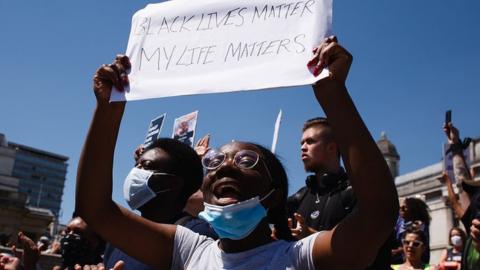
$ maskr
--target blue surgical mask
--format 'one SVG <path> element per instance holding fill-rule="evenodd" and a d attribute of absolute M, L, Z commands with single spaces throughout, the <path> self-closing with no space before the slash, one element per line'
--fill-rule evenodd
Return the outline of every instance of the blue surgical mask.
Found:
<path fill-rule="evenodd" d="M 225 206 L 220 206 L 204 203 L 205 208 L 204 211 L 200 212 L 198 216 L 209 223 L 220 238 L 226 238 L 234 240 L 242 239 L 248 236 L 258 225 L 267 214 L 266 210 L 260 202 L 266 198 L 275 191 L 272 190 L 260 200 L 258 196 L 238 203 Z"/>
<path fill-rule="evenodd" d="M 170 188 L 162 190 L 156 192 L 148 186 L 148 182 L 152 175 L 168 175 L 173 176 L 173 174 L 157 172 L 142 169 L 134 167 L 129 173 L 126 178 L 124 182 L 123 191 L 124 198 L 132 210 L 136 210 L 157 196 L 158 194 L 171 191 L 172 189 Z"/>

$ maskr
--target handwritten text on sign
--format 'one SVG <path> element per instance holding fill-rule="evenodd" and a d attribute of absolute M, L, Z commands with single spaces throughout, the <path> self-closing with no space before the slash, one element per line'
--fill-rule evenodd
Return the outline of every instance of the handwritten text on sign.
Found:
<path fill-rule="evenodd" d="M 152 4 L 137 12 L 133 17 L 127 53 L 132 63 L 132 69 L 130 75 L 130 89 L 124 93 L 114 91 L 111 98 L 113 101 L 142 99 L 171 96 L 237 91 L 310 84 L 324 76 L 323 73 L 316 78 L 308 71 L 306 64 L 312 55 L 311 50 L 329 33 L 331 25 L 331 0 L 310 0 L 286 2 L 277 0 L 267 1 L 253 0 L 243 4 L 237 1 L 215 0 L 200 0 L 194 1 L 176 0 L 157 4 Z"/>

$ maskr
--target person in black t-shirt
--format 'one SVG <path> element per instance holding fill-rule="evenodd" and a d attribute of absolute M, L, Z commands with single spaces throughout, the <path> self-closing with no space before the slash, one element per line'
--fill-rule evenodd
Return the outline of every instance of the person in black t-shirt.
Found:
<path fill-rule="evenodd" d="M 306 178 L 306 185 L 294 194 L 288 198 L 288 208 L 290 217 L 289 224 L 293 236 L 298 239 L 304 238 L 311 234 L 321 230 L 331 230 L 350 213 L 355 209 L 356 202 L 356 198 L 345 171 L 340 164 L 340 154 L 339 147 L 335 141 L 333 131 L 326 118 L 318 117 L 306 121 L 303 128 L 303 132 L 301 142 L 301 158 L 304 164 L 305 171 L 314 173 Z M 378 252 L 375 262 L 367 269 L 390 269 L 390 251 L 391 239 L 389 239 Z"/>

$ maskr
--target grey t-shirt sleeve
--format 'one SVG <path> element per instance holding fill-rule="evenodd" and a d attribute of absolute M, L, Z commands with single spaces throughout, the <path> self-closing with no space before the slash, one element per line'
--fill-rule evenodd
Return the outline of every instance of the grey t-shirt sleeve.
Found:
<path fill-rule="evenodd" d="M 176 231 L 174 241 L 172 261 L 172 270 L 181 270 L 185 269 L 188 264 L 188 262 L 197 248 L 202 244 L 208 241 L 214 241 L 207 237 L 194 232 L 182 226 L 178 225 Z"/>
<path fill-rule="evenodd" d="M 320 231 L 298 241 L 294 245 L 292 250 L 294 254 L 292 255 L 296 257 L 296 262 L 295 269 L 310 269 L 314 270 L 315 266 L 313 260 L 313 253 L 312 255 L 314 243 L 317 236 L 323 232 Z"/>

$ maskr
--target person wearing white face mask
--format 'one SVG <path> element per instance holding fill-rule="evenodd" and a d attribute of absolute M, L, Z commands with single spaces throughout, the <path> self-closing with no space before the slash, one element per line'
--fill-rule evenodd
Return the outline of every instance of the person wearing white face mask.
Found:
<path fill-rule="evenodd" d="M 466 233 L 461 229 L 457 227 L 453 227 L 449 233 L 449 242 L 452 248 L 448 248 L 443 251 L 440 260 L 439 266 L 441 270 L 461 270 L 461 263 L 464 246 L 466 239 Z"/>
<path fill-rule="evenodd" d="M 206 222 L 196 220 L 183 210 L 189 197 L 199 188 L 202 182 L 203 172 L 200 159 L 192 148 L 176 140 L 168 138 L 161 138 L 135 156 L 135 165 L 125 178 L 123 189 L 124 198 L 131 209 L 140 211 L 142 217 L 158 223 L 175 224 L 182 225 L 198 233 L 212 237 L 213 232 Z M 105 251 L 104 263 L 107 268 L 113 267 L 117 261 L 121 260 L 125 262 L 125 269 L 147 270 L 152 268 L 132 258 L 109 243 Z"/>

